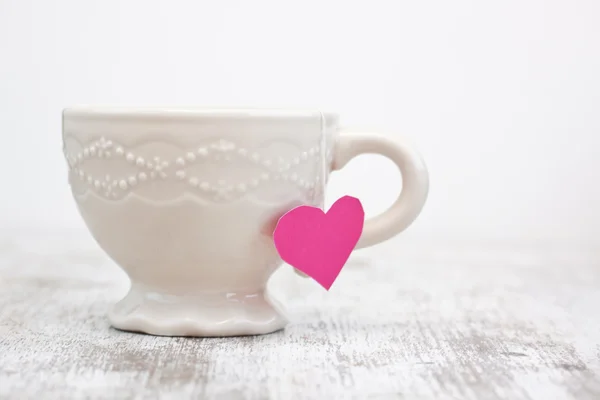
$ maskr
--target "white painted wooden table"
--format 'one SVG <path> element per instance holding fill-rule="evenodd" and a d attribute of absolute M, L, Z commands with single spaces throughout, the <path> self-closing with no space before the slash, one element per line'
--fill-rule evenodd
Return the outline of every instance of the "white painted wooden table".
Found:
<path fill-rule="evenodd" d="M 116 331 L 109 327 L 105 314 L 109 306 L 127 291 L 127 279 L 85 235 L 12 233 L 0 236 L 0 399 L 138 398 L 277 399 L 393 398 L 422 399 L 600 399 L 600 254 L 567 246 L 511 246 L 492 243 L 439 246 L 410 244 L 399 239 L 395 257 L 366 258 L 358 252 L 329 292 L 283 268 L 272 278 L 271 287 L 288 307 L 291 324 L 285 331 L 266 336 L 216 339 L 164 338 Z"/>

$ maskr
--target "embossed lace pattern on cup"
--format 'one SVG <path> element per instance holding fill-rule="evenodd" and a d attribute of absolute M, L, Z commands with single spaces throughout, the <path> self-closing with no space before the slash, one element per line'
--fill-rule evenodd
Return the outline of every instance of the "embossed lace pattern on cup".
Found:
<path fill-rule="evenodd" d="M 322 153 L 321 145 L 317 143 L 312 147 L 304 149 L 294 149 L 294 156 L 278 157 L 269 151 L 267 155 L 261 154 L 260 148 L 251 149 L 238 145 L 230 140 L 221 139 L 186 149 L 177 149 L 176 154 L 162 155 L 148 155 L 138 151 L 139 146 L 129 147 L 104 137 L 101 137 L 75 149 L 70 146 L 65 147 L 64 154 L 68 164 L 71 182 L 77 186 L 76 195 L 82 195 L 90 191 L 106 199 L 113 200 L 121 199 L 147 185 L 155 185 L 161 182 L 185 186 L 178 191 L 190 193 L 215 202 L 223 202 L 235 200 L 256 189 L 278 183 L 289 184 L 311 197 L 319 193 L 322 184 L 319 170 L 312 171 L 311 165 L 317 166 Z M 229 166 L 246 169 L 247 174 L 241 178 L 239 173 L 223 173 L 219 179 L 206 179 L 206 175 L 193 170 L 209 164 L 221 168 Z M 111 168 L 113 174 L 95 171 L 87 166 L 93 162 L 111 163 L 116 162 L 124 163 L 124 168 Z M 329 151 L 325 159 L 332 159 Z M 66 138 L 78 143 L 74 137 Z"/>

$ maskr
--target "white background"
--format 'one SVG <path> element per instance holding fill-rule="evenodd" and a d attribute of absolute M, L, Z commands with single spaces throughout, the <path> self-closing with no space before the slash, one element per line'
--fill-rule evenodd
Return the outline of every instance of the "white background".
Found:
<path fill-rule="evenodd" d="M 430 240 L 490 240 L 577 242 L 592 246 L 600 241 L 600 2 L 596 0 L 412 1 L 405 0 L 375 1 L 159 1 L 0 0 L 0 220 L 4 227 L 86 231 L 71 199 L 61 149 L 61 109 L 70 105 L 87 104 L 300 107 L 319 108 L 340 112 L 343 124 L 351 129 L 407 136 L 418 146 L 430 169 L 431 193 L 422 215 L 402 236 Z M 332 179 L 327 203 L 346 193 L 361 197 L 369 216 L 384 209 L 399 192 L 398 174 L 387 160 L 363 155 Z"/>

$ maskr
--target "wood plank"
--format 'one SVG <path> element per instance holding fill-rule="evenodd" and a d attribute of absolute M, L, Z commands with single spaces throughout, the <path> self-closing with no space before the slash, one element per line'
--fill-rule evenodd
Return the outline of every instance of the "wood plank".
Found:
<path fill-rule="evenodd" d="M 285 331 L 257 337 L 197 339 L 189 338 L 162 338 L 116 331 L 109 327 L 105 315 L 108 307 L 125 293 L 128 284 L 124 274 L 85 236 L 55 235 L 45 237 L 25 233 L 0 238 L 0 398 L 145 398 L 274 399 L 399 398 L 416 399 L 600 399 L 600 259 L 594 250 L 542 245 L 500 247 L 497 243 L 455 246 L 404 243 L 397 253 L 377 259 L 358 251 L 329 293 L 285 267 L 277 272 L 269 286 L 287 307 L 292 323 Z"/>

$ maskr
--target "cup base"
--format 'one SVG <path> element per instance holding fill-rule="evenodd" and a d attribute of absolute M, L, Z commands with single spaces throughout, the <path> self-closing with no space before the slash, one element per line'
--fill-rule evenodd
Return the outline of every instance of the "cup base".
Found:
<path fill-rule="evenodd" d="M 163 293 L 140 284 L 133 284 L 129 292 L 108 314 L 109 321 L 113 327 L 120 330 L 162 336 L 213 337 L 258 335 L 271 333 L 283 329 L 287 323 L 287 319 L 277 310 L 278 306 L 264 291 L 248 294 L 220 292 L 200 293 L 181 295 Z"/>

